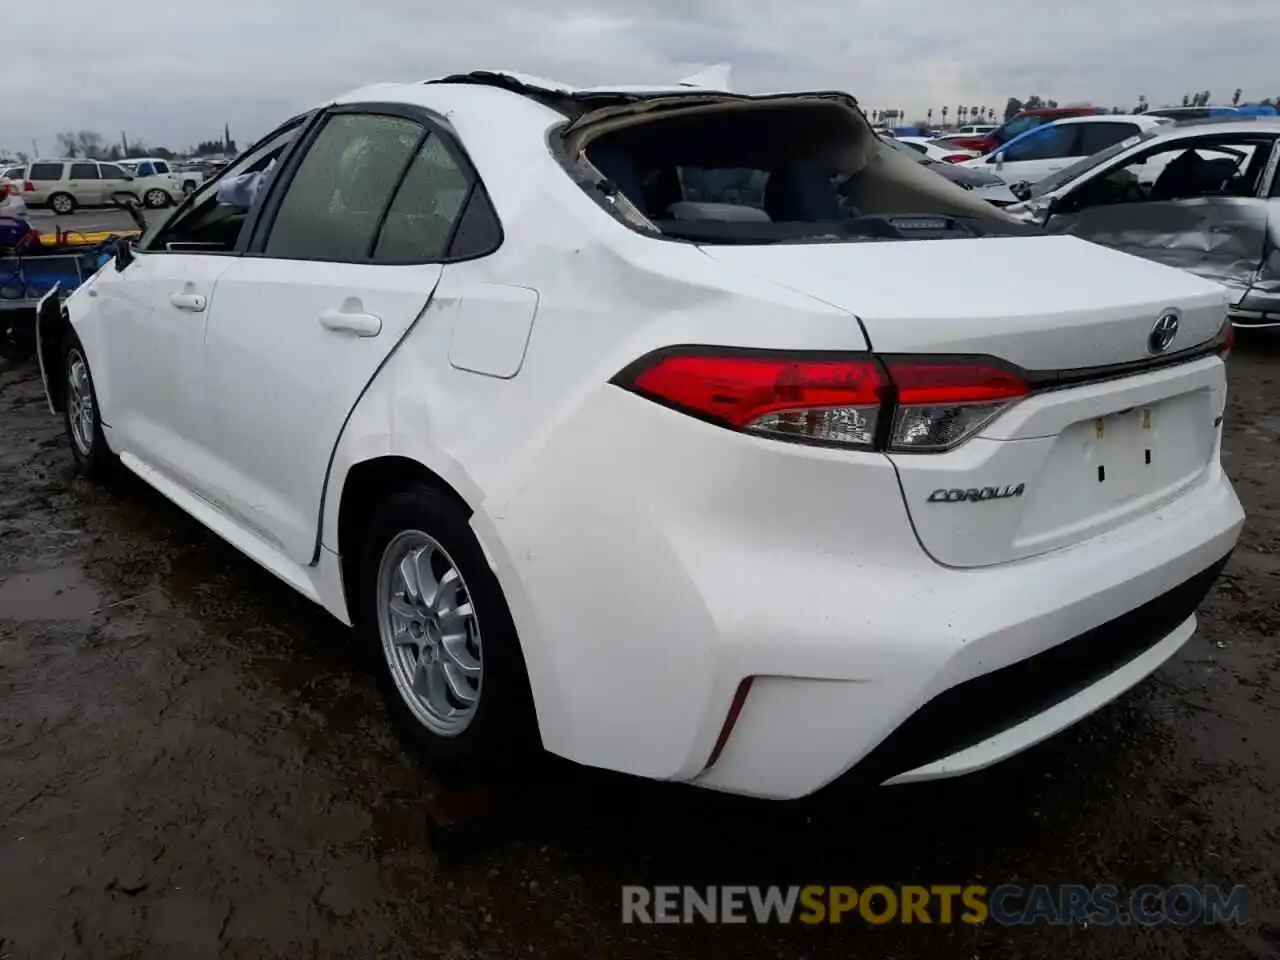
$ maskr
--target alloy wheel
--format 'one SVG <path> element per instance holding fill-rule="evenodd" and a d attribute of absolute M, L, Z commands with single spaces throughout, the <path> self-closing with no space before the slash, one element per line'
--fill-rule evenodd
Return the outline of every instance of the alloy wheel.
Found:
<path fill-rule="evenodd" d="M 422 531 L 412 530 L 399 533 L 386 547 L 379 567 L 376 600 L 381 643 L 396 689 L 417 720 L 432 733 L 444 737 L 456 737 L 469 727 L 479 706 L 483 679 L 483 657 L 480 627 L 470 592 L 454 561 L 440 543 Z"/>
<path fill-rule="evenodd" d="M 92 454 L 94 431 L 94 402 L 87 364 L 79 350 L 74 348 L 68 353 L 67 370 L 67 392 L 68 420 L 72 441 L 81 455 L 87 458 Z"/>

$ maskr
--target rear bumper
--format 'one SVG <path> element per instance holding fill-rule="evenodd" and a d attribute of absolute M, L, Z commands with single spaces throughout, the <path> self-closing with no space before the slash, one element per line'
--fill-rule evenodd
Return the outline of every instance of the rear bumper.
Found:
<path fill-rule="evenodd" d="M 1237 328 L 1268 328 L 1280 326 L 1280 290 L 1262 290 L 1255 288 L 1246 292 L 1238 302 L 1229 307 L 1228 314 L 1231 321 Z"/>
<path fill-rule="evenodd" d="M 896 667 L 843 685 L 792 678 L 757 679 L 719 761 L 695 781 L 708 787 L 775 798 L 802 797 L 841 777 L 866 785 L 934 779 L 977 771 L 1038 743 L 1097 710 L 1153 672 L 1194 635 L 1194 611 L 1208 592 L 1237 540 L 1244 516 L 1228 481 L 1220 473 L 1216 480 L 1122 532 L 999 569 L 939 572 L 936 588 L 922 590 L 915 601 L 937 619 L 921 622 L 921 606 L 897 608 L 899 636 L 881 633 L 879 656 Z"/>
<path fill-rule="evenodd" d="M 940 778 L 975 771 L 1029 747 L 1088 715 L 1138 683 L 1173 655 L 1195 633 L 1195 611 L 1214 584 L 1228 558 L 1224 559 L 1138 608 L 1041 653 L 951 687 L 925 704 L 858 763 L 852 772 L 863 781 L 897 783 Z"/>
<path fill-rule="evenodd" d="M 1075 721 L 1150 673 L 1191 634 L 1190 616 L 1239 536 L 1244 514 L 1229 481 L 1216 463 L 1180 496 L 1100 536 L 1025 560 L 974 569 L 941 567 L 920 550 L 889 459 L 778 443 L 720 430 L 612 388 L 601 392 L 528 463 L 519 486 L 485 501 L 472 520 L 507 594 L 525 653 L 544 745 L 552 752 L 589 765 L 769 798 L 805 796 L 852 770 L 874 782 L 951 775 L 995 762 Z M 750 691 L 722 751 L 707 768 L 737 690 L 750 677 Z M 988 705 L 984 686 L 964 686 L 988 675 L 987 683 L 1018 694 Z"/>

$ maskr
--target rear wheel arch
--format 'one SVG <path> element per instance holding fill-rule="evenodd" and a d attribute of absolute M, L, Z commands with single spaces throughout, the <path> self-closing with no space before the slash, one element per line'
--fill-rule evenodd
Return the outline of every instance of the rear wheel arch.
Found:
<path fill-rule="evenodd" d="M 341 489 L 337 520 L 337 551 L 340 558 L 344 599 L 353 623 L 359 608 L 360 563 L 365 534 L 379 504 L 389 497 L 418 486 L 425 486 L 439 492 L 457 508 L 463 520 L 468 522 L 473 512 L 472 507 L 456 489 L 442 477 L 417 460 L 400 455 L 384 455 L 354 463 L 346 473 Z"/>

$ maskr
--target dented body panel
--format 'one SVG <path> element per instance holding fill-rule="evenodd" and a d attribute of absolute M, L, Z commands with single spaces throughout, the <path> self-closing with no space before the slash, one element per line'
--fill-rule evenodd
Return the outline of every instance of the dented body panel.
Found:
<path fill-rule="evenodd" d="M 1202 124 L 1171 129 L 1139 143 L 1032 201 L 1008 209 L 1015 215 L 1042 222 L 1047 232 L 1072 235 L 1186 271 L 1221 284 L 1229 290 L 1233 320 L 1240 326 L 1280 326 L 1280 157 L 1280 120 L 1264 119 Z M 1246 195 L 1226 195 L 1226 191 L 1186 198 L 1092 204 L 1078 200 L 1101 181 L 1147 154 L 1185 146 L 1213 154 L 1211 142 L 1217 137 L 1258 143 L 1256 181 Z"/>

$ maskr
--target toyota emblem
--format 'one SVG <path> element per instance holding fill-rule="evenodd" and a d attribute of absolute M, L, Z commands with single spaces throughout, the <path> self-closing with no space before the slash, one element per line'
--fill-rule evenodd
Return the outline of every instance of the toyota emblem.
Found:
<path fill-rule="evenodd" d="M 1159 317 L 1152 328 L 1148 338 L 1148 349 L 1151 354 L 1160 354 L 1165 352 L 1172 343 L 1176 336 L 1179 328 L 1179 319 L 1176 313 L 1166 313 Z"/>

